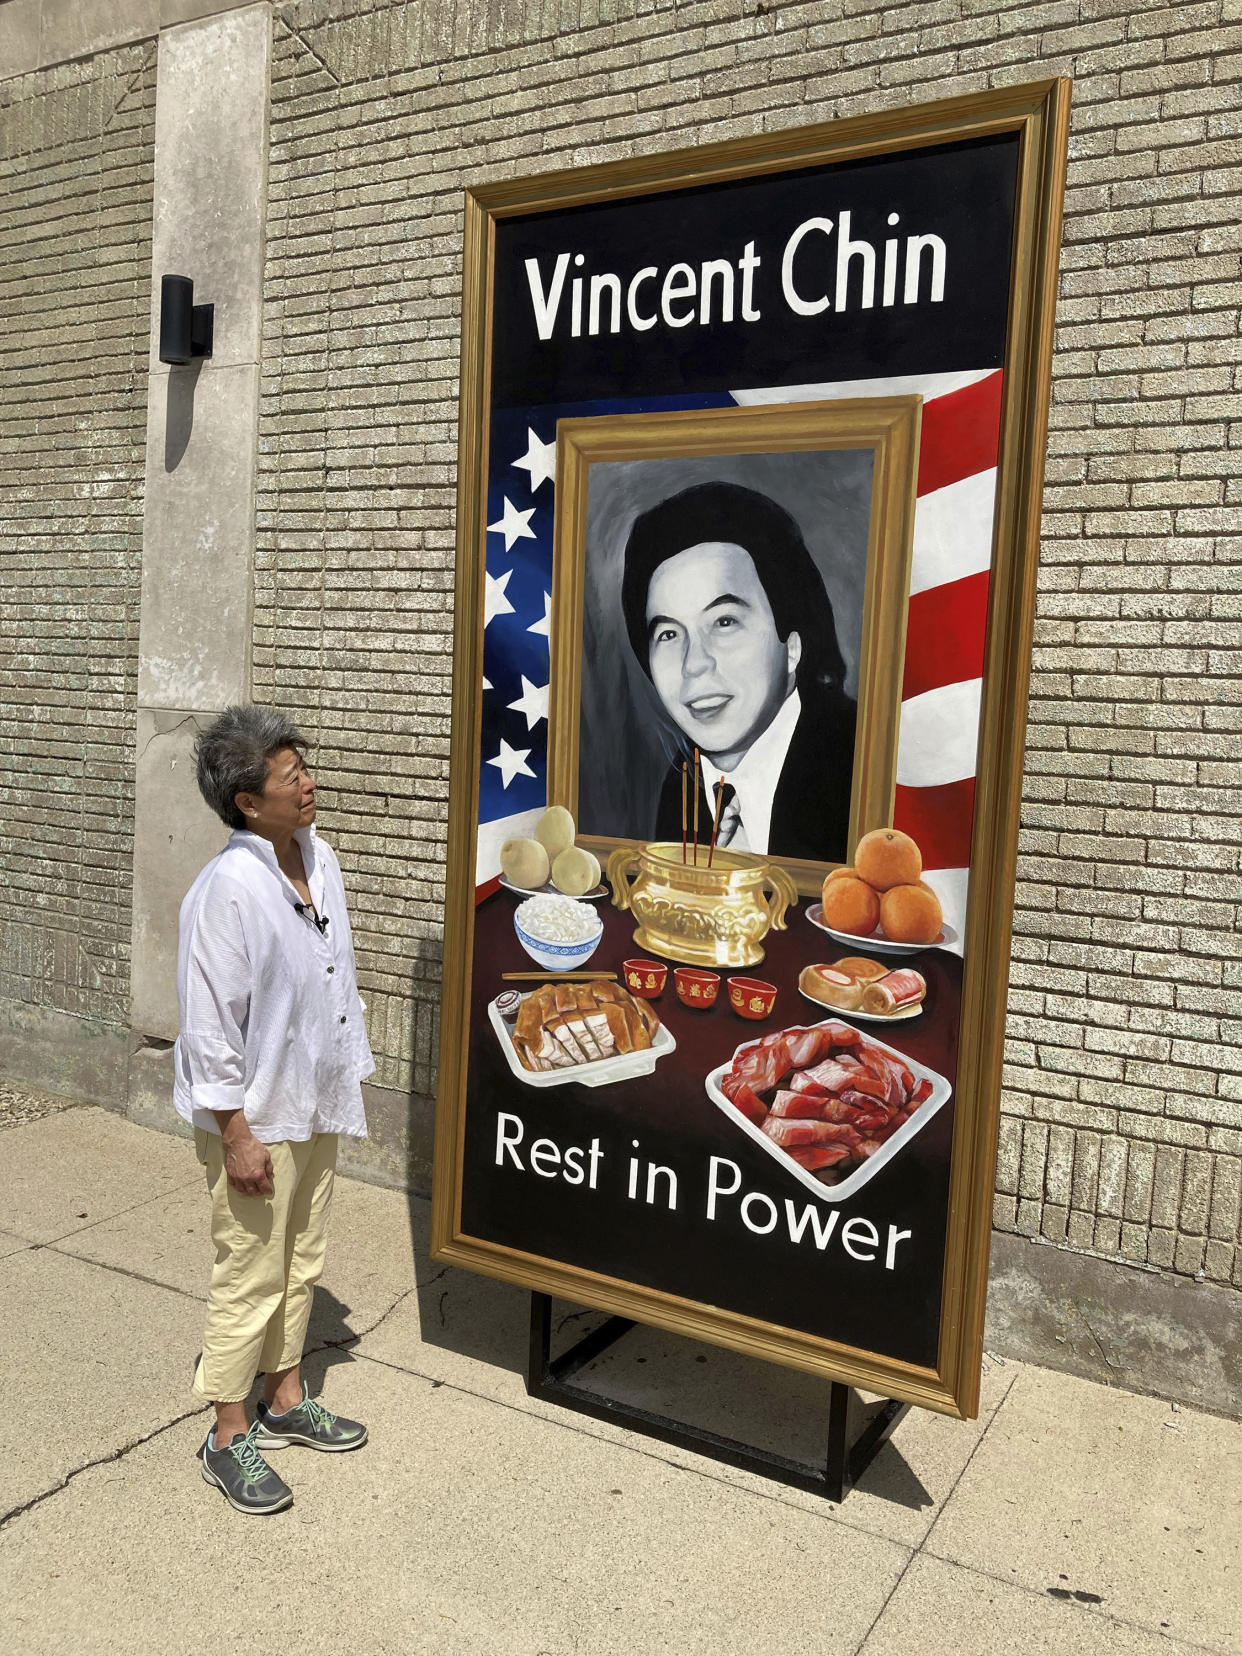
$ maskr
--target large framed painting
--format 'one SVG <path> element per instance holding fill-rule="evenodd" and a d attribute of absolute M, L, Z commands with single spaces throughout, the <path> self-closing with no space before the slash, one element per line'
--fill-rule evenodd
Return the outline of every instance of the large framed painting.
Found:
<path fill-rule="evenodd" d="M 1060 80 L 656 157 L 477 187 L 466 198 L 449 852 L 433 1218 L 434 1256 L 531 1288 L 952 1414 L 977 1411 L 1069 90 Z"/>
<path fill-rule="evenodd" d="M 681 837 L 681 780 L 699 753 L 700 798 L 687 794 L 687 834 L 693 839 L 695 798 L 702 828 L 713 822 L 716 778 L 771 774 L 770 798 L 742 788 L 722 846 L 767 854 L 812 894 L 863 833 L 892 821 L 921 399 L 909 396 L 878 399 L 560 420 L 548 747 L 549 799 L 574 813 L 579 842 L 601 852 Z M 770 635 L 753 624 L 758 610 L 773 614 Z M 748 549 L 730 555 L 719 550 L 744 535 Z"/>

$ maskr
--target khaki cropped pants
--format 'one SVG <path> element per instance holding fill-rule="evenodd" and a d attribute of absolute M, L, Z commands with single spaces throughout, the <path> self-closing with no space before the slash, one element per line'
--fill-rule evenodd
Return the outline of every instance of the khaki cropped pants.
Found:
<path fill-rule="evenodd" d="M 300 1362 L 316 1283 L 322 1274 L 338 1144 L 337 1134 L 314 1134 L 308 1141 L 284 1141 L 267 1145 L 272 1158 L 274 1193 L 270 1196 L 244 1196 L 228 1185 L 220 1136 L 195 1129 L 196 1151 L 205 1168 L 212 1205 L 212 1239 L 217 1253 L 210 1283 L 203 1351 L 192 1383 L 195 1394 L 216 1403 L 245 1400 L 258 1373 L 277 1373 Z"/>

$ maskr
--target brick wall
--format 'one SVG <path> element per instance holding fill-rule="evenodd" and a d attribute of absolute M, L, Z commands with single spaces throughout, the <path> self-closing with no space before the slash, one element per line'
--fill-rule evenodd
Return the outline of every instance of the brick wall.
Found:
<path fill-rule="evenodd" d="M 145 438 L 155 51 L 149 42 L 0 82 L 0 867 L 0 1001 L 66 1014 L 119 1031 L 127 1031 L 135 686 Z"/>
<path fill-rule="evenodd" d="M 355 894 L 361 970 L 383 1084 L 432 1089 L 447 779 L 462 187 L 469 183 L 768 130 L 1055 74 L 1074 76 L 1075 94 L 996 1214 L 998 1227 L 1221 1282 L 1242 1283 L 1238 1236 L 1242 1130 L 1239 1020 L 1237 735 L 1242 709 L 1237 549 L 1240 518 L 1238 170 L 1242 7 L 1234 0 L 1166 7 L 1120 0 L 1001 6 L 930 0 L 885 10 L 865 1 L 786 3 L 379 4 L 361 0 L 309 0 L 277 6 L 256 606 L 255 694 L 297 707 L 318 735 L 325 802 Z"/>
<path fill-rule="evenodd" d="M 1241 1284 L 1242 1068 L 1238 1062 L 1239 515 L 1238 322 L 1242 261 L 1235 203 L 1242 125 L 1240 0 L 1166 7 L 1118 0 L 1003 6 L 944 0 L 882 11 L 867 3 L 608 3 L 383 4 L 381 0 L 291 0 L 276 7 L 254 640 L 255 695 L 296 708 L 318 740 L 324 804 L 354 889 L 359 953 L 382 1085 L 430 1096 L 434 1080 L 447 779 L 462 187 L 474 181 L 643 153 L 1063 73 L 1075 90 L 996 1213 L 999 1228 L 1192 1276 Z M 155 53 L 149 42 L 0 82 L 0 545 L 3 575 L 0 743 L 0 998 L 126 1030 L 138 567 L 141 531 Z"/>

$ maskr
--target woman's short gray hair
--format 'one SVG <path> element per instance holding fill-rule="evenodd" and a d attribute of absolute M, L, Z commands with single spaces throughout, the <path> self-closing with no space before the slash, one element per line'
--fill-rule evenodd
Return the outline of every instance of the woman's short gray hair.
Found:
<path fill-rule="evenodd" d="M 244 819 L 234 802 L 238 792 L 260 793 L 265 783 L 270 759 L 277 752 L 288 747 L 303 752 L 309 744 L 298 728 L 285 714 L 273 708 L 237 704 L 226 709 L 198 737 L 195 748 L 198 787 L 206 803 L 231 828 L 244 828 Z"/>

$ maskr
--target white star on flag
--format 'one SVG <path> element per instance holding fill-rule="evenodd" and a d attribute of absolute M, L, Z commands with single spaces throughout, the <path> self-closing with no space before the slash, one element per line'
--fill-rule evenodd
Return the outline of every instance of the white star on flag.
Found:
<path fill-rule="evenodd" d="M 522 697 L 507 705 L 509 709 L 521 712 L 526 718 L 528 729 L 532 729 L 538 720 L 548 718 L 549 686 L 537 687 L 521 674 Z"/>
<path fill-rule="evenodd" d="M 550 637 L 550 594 L 545 591 L 544 596 L 544 612 L 541 619 L 526 629 L 529 633 Z"/>
<path fill-rule="evenodd" d="M 502 737 L 500 743 L 500 750 L 497 756 L 485 761 L 501 770 L 503 788 L 507 788 L 515 775 L 523 775 L 534 778 L 535 773 L 525 762 L 532 750 L 518 750 L 511 747 Z"/>
<path fill-rule="evenodd" d="M 510 552 L 516 540 L 523 538 L 537 539 L 534 531 L 529 527 L 529 521 L 535 511 L 534 507 L 521 511 L 517 510 L 508 498 L 504 496 L 504 508 L 500 520 L 486 527 L 489 533 L 500 533 L 504 535 L 506 553 Z"/>
<path fill-rule="evenodd" d="M 514 612 L 514 606 L 505 595 L 505 590 L 513 572 L 510 568 L 501 577 L 494 577 L 489 573 L 485 573 L 485 629 L 495 617 Z"/>
<path fill-rule="evenodd" d="M 515 468 L 526 469 L 530 475 L 530 487 L 533 493 L 545 480 L 553 481 L 555 477 L 556 455 L 556 440 L 546 443 L 540 440 L 534 430 L 528 427 L 528 447 L 526 455 L 512 463 Z"/>
<path fill-rule="evenodd" d="M 482 681 L 482 687 L 484 691 L 491 690 L 493 687 L 490 681 L 485 676 Z"/>

